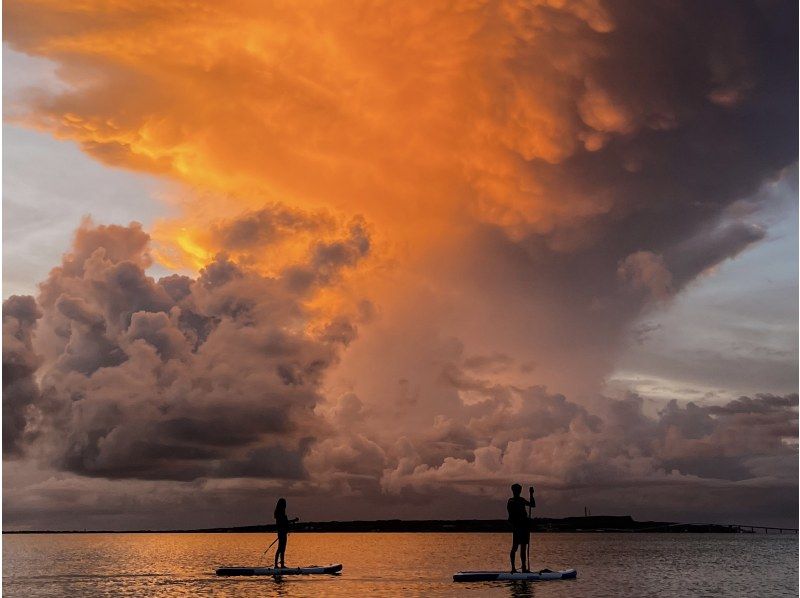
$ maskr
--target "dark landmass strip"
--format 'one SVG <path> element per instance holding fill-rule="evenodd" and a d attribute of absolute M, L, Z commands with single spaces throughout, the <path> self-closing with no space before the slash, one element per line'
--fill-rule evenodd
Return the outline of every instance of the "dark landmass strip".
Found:
<path fill-rule="evenodd" d="M 404 532 L 503 533 L 510 531 L 509 522 L 503 518 L 494 520 L 418 520 L 414 521 L 392 520 L 366 521 L 340 521 L 298 523 L 293 526 L 293 532 L 384 532 L 391 533 Z M 674 531 L 719 532 L 729 533 L 736 532 L 736 528 L 720 525 L 708 525 L 678 524 L 667 522 L 639 522 L 628 516 L 589 516 L 557 519 L 545 518 L 533 518 L 531 528 L 535 532 L 591 532 Z M 198 530 L 204 532 L 275 532 L 275 525 L 260 525 L 255 526 Z"/>
<path fill-rule="evenodd" d="M 748 525 L 732 525 L 639 521 L 634 520 L 631 516 L 586 516 L 556 519 L 552 518 L 533 518 L 531 530 L 535 532 L 578 532 L 591 533 L 614 532 L 693 533 L 752 533 L 755 529 Z M 488 520 L 418 520 L 406 521 L 398 520 L 302 522 L 292 525 L 292 533 L 363 532 L 394 533 L 448 532 L 457 533 L 506 533 L 510 531 L 508 522 L 504 519 Z M 124 531 L 113 530 L 33 531 L 3 531 L 4 534 L 31 533 L 264 533 L 275 532 L 275 524 L 249 526 L 179 530 L 146 530 Z M 755 528 L 767 531 L 797 533 L 793 528 Z"/>

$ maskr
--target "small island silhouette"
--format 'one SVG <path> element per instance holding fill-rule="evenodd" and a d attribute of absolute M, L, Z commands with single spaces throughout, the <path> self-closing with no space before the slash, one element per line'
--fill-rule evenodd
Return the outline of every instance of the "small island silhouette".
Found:
<path fill-rule="evenodd" d="M 754 533 L 758 531 L 765 533 L 798 533 L 797 528 L 785 528 L 732 524 L 662 522 L 658 521 L 636 521 L 630 516 L 595 516 L 556 518 L 532 518 L 531 531 L 538 533 L 558 532 L 585 533 L 635 533 L 639 532 L 670 533 Z M 392 520 L 300 522 L 292 526 L 291 533 L 345 533 L 349 532 L 406 533 L 444 532 L 449 533 L 509 533 L 508 521 L 504 519 L 414 520 L 390 519 Z M 276 529 L 274 523 L 248 526 L 189 529 L 125 530 L 34 530 L 4 531 L 3 534 L 68 533 L 274 533 Z"/>

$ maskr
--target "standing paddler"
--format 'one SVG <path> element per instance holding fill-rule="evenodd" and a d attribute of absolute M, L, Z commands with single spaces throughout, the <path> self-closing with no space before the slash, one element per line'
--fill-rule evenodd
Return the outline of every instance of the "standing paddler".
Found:
<path fill-rule="evenodd" d="M 286 514 L 286 500 L 280 497 L 275 507 L 274 516 L 276 522 L 276 526 L 278 546 L 275 553 L 274 565 L 277 570 L 280 561 L 280 568 L 285 568 L 285 552 L 290 524 L 299 521 L 299 517 L 290 520 Z"/>
<path fill-rule="evenodd" d="M 536 505 L 533 496 L 533 487 L 530 488 L 530 501 L 521 497 L 522 486 L 516 483 L 511 486 L 513 496 L 507 502 L 508 519 L 512 529 L 513 541 L 510 553 L 511 569 L 512 574 L 516 572 L 515 557 L 518 548 L 520 548 L 520 559 L 522 571 L 529 572 L 529 555 L 530 533 L 530 509 Z"/>

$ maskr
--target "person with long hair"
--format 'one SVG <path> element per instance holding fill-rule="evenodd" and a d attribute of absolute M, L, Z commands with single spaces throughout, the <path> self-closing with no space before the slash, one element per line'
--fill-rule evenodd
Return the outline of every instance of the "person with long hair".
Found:
<path fill-rule="evenodd" d="M 283 498 L 279 498 L 274 511 L 274 516 L 276 523 L 276 529 L 278 537 L 278 544 L 275 555 L 274 565 L 276 569 L 280 559 L 280 567 L 285 569 L 285 552 L 290 524 L 299 521 L 299 517 L 290 520 L 286 514 L 286 500 Z"/>

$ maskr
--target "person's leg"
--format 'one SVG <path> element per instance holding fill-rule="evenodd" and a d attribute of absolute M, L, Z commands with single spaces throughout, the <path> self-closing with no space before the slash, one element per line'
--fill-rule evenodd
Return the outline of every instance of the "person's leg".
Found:
<path fill-rule="evenodd" d="M 520 559 L 523 572 L 529 572 L 529 565 L 527 561 L 527 556 L 528 544 L 520 544 Z"/>
<path fill-rule="evenodd" d="M 530 572 L 531 567 L 530 558 L 530 544 L 531 538 L 530 529 L 526 529 L 524 537 L 525 545 L 523 548 L 523 552 L 525 560 L 525 564 L 523 566 L 523 571 Z"/>
<path fill-rule="evenodd" d="M 279 541 L 280 551 L 280 557 L 281 555 L 280 561 L 281 567 L 285 567 L 285 554 L 287 543 L 288 534 L 282 534 Z"/>
<path fill-rule="evenodd" d="M 278 545 L 275 554 L 275 568 L 278 568 L 279 561 L 281 564 L 281 566 L 284 566 L 284 556 L 286 545 L 286 535 L 280 534 L 278 536 Z"/>
<path fill-rule="evenodd" d="M 515 557 L 518 546 L 516 539 L 514 539 L 512 544 L 512 548 L 510 552 L 511 572 L 516 572 L 515 561 Z"/>

